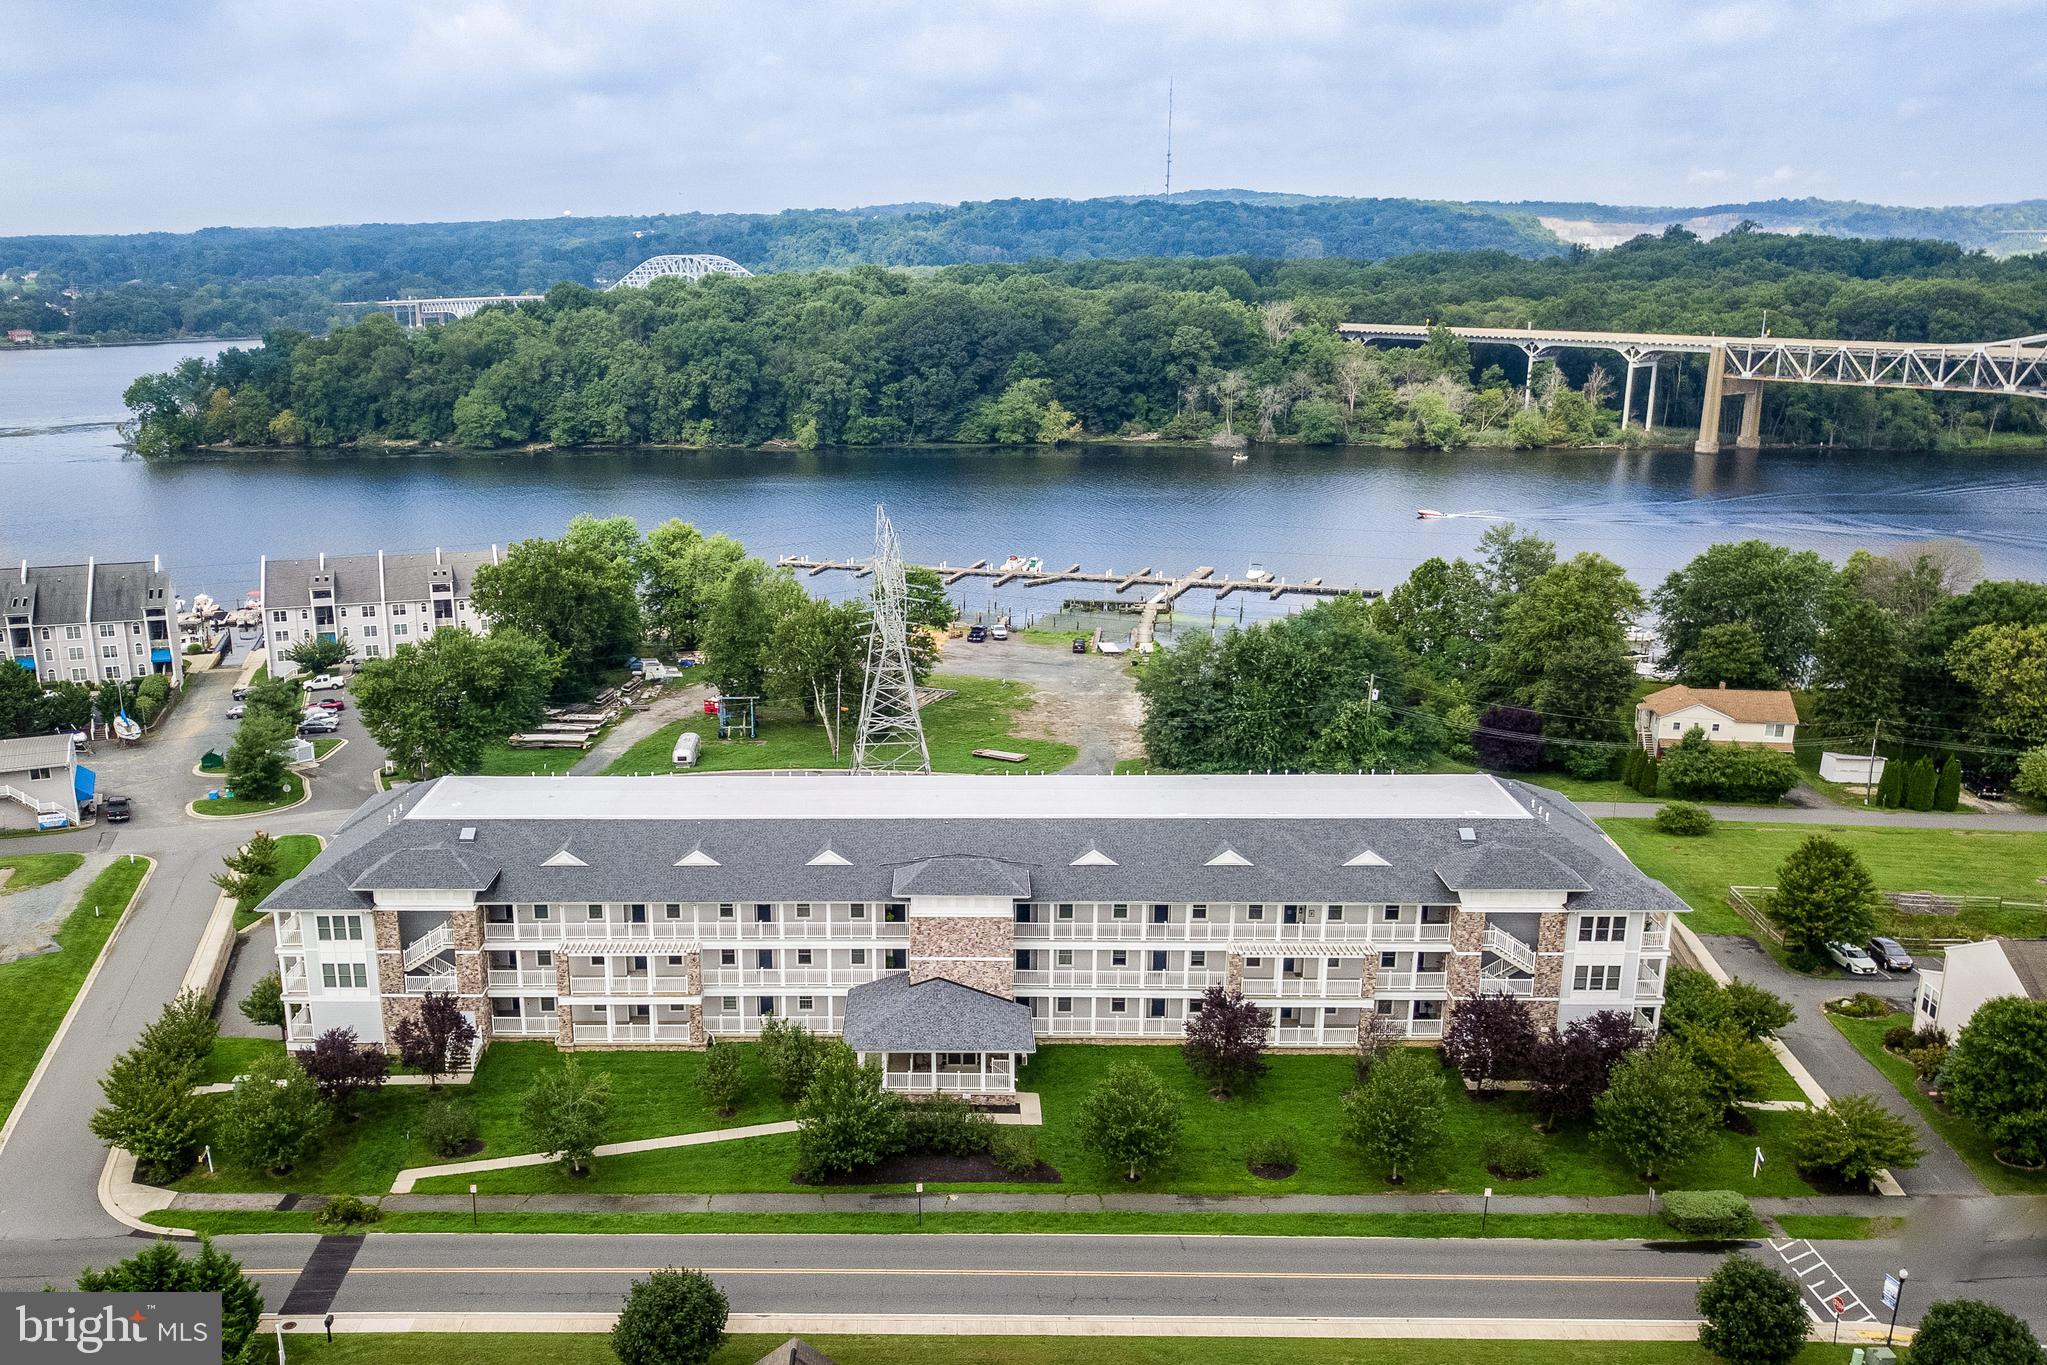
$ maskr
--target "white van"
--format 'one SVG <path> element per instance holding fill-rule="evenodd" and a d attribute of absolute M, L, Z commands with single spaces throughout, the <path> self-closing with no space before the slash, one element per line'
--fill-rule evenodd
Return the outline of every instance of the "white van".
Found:
<path fill-rule="evenodd" d="M 698 760 L 701 738 L 695 731 L 685 731 L 678 737 L 672 753 L 673 766 L 680 768 L 690 768 L 695 766 Z"/>

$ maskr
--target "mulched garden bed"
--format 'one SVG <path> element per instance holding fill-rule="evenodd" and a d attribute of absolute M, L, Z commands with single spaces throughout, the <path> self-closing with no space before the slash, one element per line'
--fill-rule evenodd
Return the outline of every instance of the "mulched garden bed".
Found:
<path fill-rule="evenodd" d="M 1275 1181 L 1289 1178 L 1296 1174 L 1298 1168 L 1296 1164 L 1265 1165 L 1254 1164 L 1248 1166 L 1249 1172 L 1259 1179 Z"/>
<path fill-rule="evenodd" d="M 810 1181 L 799 1174 L 791 1177 L 793 1183 L 827 1186 L 859 1186 L 921 1182 L 932 1183 L 1060 1183 L 1062 1178 L 1056 1169 L 1041 1161 L 1033 1172 L 1021 1174 L 1004 1171 L 986 1152 L 962 1157 L 922 1154 L 899 1154 L 869 1167 Z"/>

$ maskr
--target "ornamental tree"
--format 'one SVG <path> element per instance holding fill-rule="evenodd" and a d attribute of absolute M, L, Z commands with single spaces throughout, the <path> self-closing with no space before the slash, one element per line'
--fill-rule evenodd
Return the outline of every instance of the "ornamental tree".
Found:
<path fill-rule="evenodd" d="M 1695 1301 L 1703 1320 L 1698 1337 L 1703 1348 L 1733 1365 L 1787 1365 L 1803 1352 L 1810 1321 L 1803 1305 L 1800 1282 L 1737 1251 L 1728 1255 L 1700 1287 Z"/>
<path fill-rule="evenodd" d="M 218 1034 L 218 1026 L 212 1016 L 211 1002 L 194 990 L 185 990 L 167 1002 L 157 1019 L 145 1027 L 137 1039 L 137 1050 L 153 1053 L 180 1067 L 196 1071 L 210 1054 Z"/>
<path fill-rule="evenodd" d="M 1168 1161 L 1178 1144 L 1183 1117 L 1180 1103 L 1151 1069 L 1133 1061 L 1118 1062 L 1082 1101 L 1079 1132 L 1083 1142 L 1106 1163 L 1124 1169 L 1128 1181 L 1138 1181 L 1147 1169 Z"/>
<path fill-rule="evenodd" d="M 705 1104 L 721 1117 L 728 1117 L 735 1113 L 744 1082 L 740 1049 L 730 1045 L 719 1045 L 714 1039 L 706 1048 L 698 1077 L 698 1090 Z"/>
<path fill-rule="evenodd" d="M 392 1030 L 392 1041 L 403 1063 L 428 1076 L 430 1087 L 436 1087 L 441 1078 L 461 1068 L 467 1061 L 477 1035 L 476 1028 L 461 1011 L 453 994 L 433 992 L 422 995 L 418 1011 L 400 1019 Z"/>
<path fill-rule="evenodd" d="M 1977 1300 L 1956 1299 L 1933 1302 L 1926 1310 L 1915 1333 L 1910 1350 L 1911 1365 L 2047 1365 L 2047 1354 L 2026 1322 L 2000 1307 Z"/>
<path fill-rule="evenodd" d="M 317 1036 L 310 1048 L 298 1050 L 295 1055 L 299 1065 L 338 1116 L 352 1119 L 355 1097 L 363 1090 L 381 1087 L 387 1078 L 388 1057 L 381 1047 L 362 1045 L 352 1028 L 330 1028 Z"/>
<path fill-rule="evenodd" d="M 225 754 L 224 774 L 227 784 L 237 796 L 252 799 L 266 799 L 282 795 L 286 789 L 287 766 L 285 750 L 293 737 L 292 722 L 264 713 L 249 711 L 244 716 Z"/>
<path fill-rule="evenodd" d="M 822 1051 L 828 1040 L 812 1033 L 800 1023 L 771 1017 L 762 1027 L 755 1046 L 755 1051 L 783 1099 L 791 1104 L 800 1101 L 806 1093 L 822 1057 Z"/>
<path fill-rule="evenodd" d="M 555 1069 L 537 1074 L 522 1099 L 522 1123 L 526 1135 L 536 1149 L 556 1155 L 570 1173 L 585 1172 L 611 1113 L 611 1076 L 603 1071 L 586 1073 L 573 1055 Z"/>
<path fill-rule="evenodd" d="M 1995 998 L 1980 1006 L 1959 1033 L 1944 1067 L 1943 1094 L 1951 1107 L 1980 1126 L 2003 1156 L 2032 1166 L 2047 1161 L 2047 1002 L 2010 997 Z"/>
<path fill-rule="evenodd" d="M 1527 1069 L 1537 1048 L 1538 1039 L 1532 1016 L 1523 1001 L 1505 994 L 1483 994 L 1459 1002 L 1442 1037 L 1441 1055 L 1455 1067 L 1465 1081 L 1473 1083 L 1481 1097 L 1488 1095 L 1488 1087 L 1497 1080 L 1519 1075 Z"/>
<path fill-rule="evenodd" d="M 109 1147 L 119 1146 L 134 1155 L 139 1165 L 158 1179 L 174 1179 L 189 1168 L 203 1140 L 207 1120 L 198 1097 L 192 1093 L 195 1069 L 139 1046 L 117 1056 L 100 1082 L 105 1102 L 89 1119 L 91 1131 Z"/>
<path fill-rule="evenodd" d="M 1512 771 L 1525 771 L 1538 767 L 1542 758 L 1542 717 L 1532 710 L 1516 706 L 1496 705 L 1485 709 L 1473 733 L 1472 745 L 1482 766 Z"/>
<path fill-rule="evenodd" d="M 282 1028 L 285 1021 L 285 1009 L 281 992 L 281 975 L 278 970 L 272 970 L 252 984 L 239 1006 L 240 1011 L 252 1023 Z"/>
<path fill-rule="evenodd" d="M 701 1365 L 712 1358 L 723 1343 L 729 1308 L 726 1296 L 709 1276 L 698 1270 L 669 1268 L 654 1271 L 647 1279 L 633 1281 L 611 1334 L 610 1345 L 621 1365 Z"/>
<path fill-rule="evenodd" d="M 1186 1023 L 1183 1053 L 1191 1069 L 1208 1083 L 1212 1095 L 1223 1100 L 1267 1070 L 1262 1056 L 1269 1038 L 1271 1016 L 1265 1009 L 1244 999 L 1240 992 L 1210 985 Z"/>
<path fill-rule="evenodd" d="M 1439 1144 L 1446 1101 L 1444 1080 L 1438 1059 L 1422 1051 L 1404 1048 L 1380 1058 L 1361 1082 L 1343 1097 L 1343 1134 L 1369 1158 L 1386 1168 L 1388 1181 L 1400 1183 L 1402 1166 L 1410 1166 L 1430 1153 Z"/>
<path fill-rule="evenodd" d="M 1707 1080 L 1687 1058 L 1667 1043 L 1625 1057 L 1614 1067 L 1607 1090 L 1592 1104 L 1598 1138 L 1630 1163 L 1646 1180 L 1655 1180 L 1659 1171 L 1684 1164 L 1708 1143 L 1721 1113 L 1707 1093 Z"/>
<path fill-rule="evenodd" d="M 810 1180 L 872 1166 L 902 1149 L 908 1128 L 903 1098 L 884 1089 L 880 1061 L 861 1064 L 851 1048 L 838 1039 L 818 1039 L 815 1069 L 797 1106 L 797 1144 L 802 1173 Z"/>
<path fill-rule="evenodd" d="M 253 900 L 279 872 L 279 858 L 277 840 L 263 831 L 256 831 L 244 845 L 224 858 L 224 870 L 211 879 L 223 892 L 240 902 Z"/>
<path fill-rule="evenodd" d="M 1810 967 L 1826 961 L 1825 944 L 1830 941 L 1860 942 L 1875 931 L 1874 909 L 1877 898 L 1874 882 L 1852 850 L 1836 841 L 1815 833 L 1798 846 L 1778 869 L 1776 890 L 1769 898 L 1768 909 L 1796 963 Z"/>
<path fill-rule="evenodd" d="M 311 1078 L 288 1057 L 267 1056 L 257 1062 L 241 1077 L 220 1108 L 216 1128 L 218 1146 L 230 1159 L 254 1169 L 276 1173 L 286 1172 L 317 1150 L 334 1116 Z"/>
<path fill-rule="evenodd" d="M 330 672 L 354 658 L 355 648 L 345 631 L 335 636 L 311 635 L 295 642 L 283 651 L 283 658 L 306 672 L 314 674 Z"/>
<path fill-rule="evenodd" d="M 1825 1105 L 1805 1111 L 1794 1130 L 1796 1159 L 1799 1169 L 1819 1172 L 1844 1185 L 1869 1186 L 1877 1170 L 1914 1167 L 1925 1154 L 1912 1124 L 1883 1107 L 1872 1095 L 1860 1094 L 1838 1096 Z"/>
<path fill-rule="evenodd" d="M 1637 1042 L 1637 1033 L 1627 1012 L 1608 1009 L 1574 1022 L 1537 1043 L 1530 1064 L 1533 1098 L 1544 1119 L 1544 1128 L 1553 1130 L 1560 1119 L 1581 1117 L 1590 1114 L 1594 1100 L 1607 1089 L 1612 1069 Z"/>

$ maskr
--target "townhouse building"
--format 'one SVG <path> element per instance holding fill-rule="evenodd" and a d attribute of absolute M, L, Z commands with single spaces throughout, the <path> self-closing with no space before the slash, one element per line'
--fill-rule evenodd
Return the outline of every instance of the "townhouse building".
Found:
<path fill-rule="evenodd" d="M 1555 793 L 1482 775 L 1129 776 L 773 775 L 740 773 L 650 777 L 449 777 L 379 795 L 355 813 L 311 866 L 269 896 L 292 1040 L 343 1025 L 376 1042 L 427 992 L 453 993 L 484 1038 L 549 1038 L 560 1048 L 701 1047 L 711 1038 L 751 1036 L 776 1017 L 845 1036 L 862 1054 L 885 1057 L 889 1085 L 1003 1094 L 1040 1039 L 1177 1041 L 1209 986 L 1232 987 L 1270 1012 L 1278 1048 L 1347 1048 L 1363 1025 L 1434 1040 L 1459 1002 L 1492 991 L 1524 998 L 1545 1025 L 1618 1008 L 1649 1030 L 1659 1023 L 1675 894 L 1636 869 L 1591 821 Z"/>
<path fill-rule="evenodd" d="M 421 642 L 439 628 L 454 627 L 481 633 L 488 625 L 470 603 L 473 575 L 479 565 L 501 562 L 497 545 L 484 550 L 330 555 L 323 552 L 311 559 L 273 560 L 265 556 L 258 565 L 266 645 L 273 673 L 287 677 L 298 670 L 283 654 L 292 644 L 314 637 L 335 638 L 345 633 L 355 646 L 357 659 L 389 657 L 399 645 Z"/>
<path fill-rule="evenodd" d="M 177 687 L 183 676 L 182 642 L 177 620 L 177 597 L 158 556 L 147 562 L 101 562 L 89 557 L 83 564 L 35 566 L 24 561 L 0 578 L 0 643 L 12 665 L 34 671 L 44 683 L 129 681 L 160 673 Z"/>

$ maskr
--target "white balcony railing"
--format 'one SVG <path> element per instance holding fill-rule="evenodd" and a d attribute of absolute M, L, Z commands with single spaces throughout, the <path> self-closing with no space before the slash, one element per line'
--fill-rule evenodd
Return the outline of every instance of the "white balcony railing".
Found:
<path fill-rule="evenodd" d="M 998 1060 L 991 1057 L 987 1071 L 919 1071 L 887 1070 L 883 1072 L 885 1089 L 910 1094 L 949 1094 L 1004 1093 L 1014 1089 L 1014 1082 L 1009 1072 L 1007 1057 Z"/>
<path fill-rule="evenodd" d="M 1376 976 L 1375 987 L 1376 992 L 1399 991 L 1441 991 L 1447 989 L 1447 972 L 1381 970 Z"/>
<path fill-rule="evenodd" d="M 682 995 L 697 994 L 690 988 L 687 976 L 680 974 L 614 974 L 608 977 L 601 974 L 571 974 L 569 981 L 569 995 L 579 997 Z"/>
<path fill-rule="evenodd" d="M 1184 1021 L 1176 1019 L 1155 1019 L 1127 1016 L 1098 1017 L 1092 1020 L 1068 1015 L 1054 1015 L 1040 1031 L 1049 1036 L 1146 1036 L 1178 1038 L 1184 1036 Z"/>
<path fill-rule="evenodd" d="M 1353 1025 L 1325 1025 L 1319 1032 L 1314 1025 L 1275 1025 L 1271 1039 L 1277 1046 L 1351 1046 L 1357 1042 L 1357 1028 Z"/>
<path fill-rule="evenodd" d="M 1640 947 L 1643 952 L 1663 952 L 1668 950 L 1668 937 L 1664 930 L 1651 927 L 1644 929 L 1641 935 Z"/>
<path fill-rule="evenodd" d="M 1534 950 L 1522 940 L 1496 927 L 1487 927 L 1482 935 L 1481 947 L 1503 961 L 1523 972 L 1533 972 L 1536 960 Z"/>
<path fill-rule="evenodd" d="M 492 989 L 522 989 L 541 990 L 551 994 L 555 992 L 559 981 L 553 968 L 521 968 L 517 969 L 490 969 L 487 974 L 487 986 Z"/>
<path fill-rule="evenodd" d="M 558 1020 L 553 1014 L 526 1016 L 493 1016 L 490 1032 L 497 1038 L 534 1037 L 555 1037 L 558 1030 Z"/>
<path fill-rule="evenodd" d="M 456 990 L 457 978 L 453 970 L 434 973 L 407 973 L 404 978 L 406 995 L 422 995 L 432 993 L 452 993 Z"/>
<path fill-rule="evenodd" d="M 1283 976 L 1276 979 L 1271 978 L 1257 979 L 1247 977 L 1242 984 L 1242 993 L 1249 998 L 1340 998 L 1355 999 L 1361 996 L 1361 982 L 1359 978 L 1331 978 L 1311 976 Z"/>
<path fill-rule="evenodd" d="M 403 964 L 405 971 L 411 972 L 452 946 L 452 933 L 448 922 L 444 921 L 404 947 Z"/>
<path fill-rule="evenodd" d="M 573 1040 L 578 1043 L 614 1042 L 618 1043 L 651 1042 L 690 1042 L 690 1031 L 687 1023 L 646 1023 L 608 1024 L 604 1021 L 577 1020 L 573 1024 Z"/>
<path fill-rule="evenodd" d="M 1479 988 L 1481 994 L 1520 996 L 1531 996 L 1533 991 L 1533 979 L 1528 977 L 1500 976 L 1485 976 L 1480 979 Z"/>
<path fill-rule="evenodd" d="M 1406 1020 L 1406 1037 L 1413 1039 L 1441 1039 L 1443 1030 L 1443 1021 L 1439 1019 L 1433 1020 Z"/>

